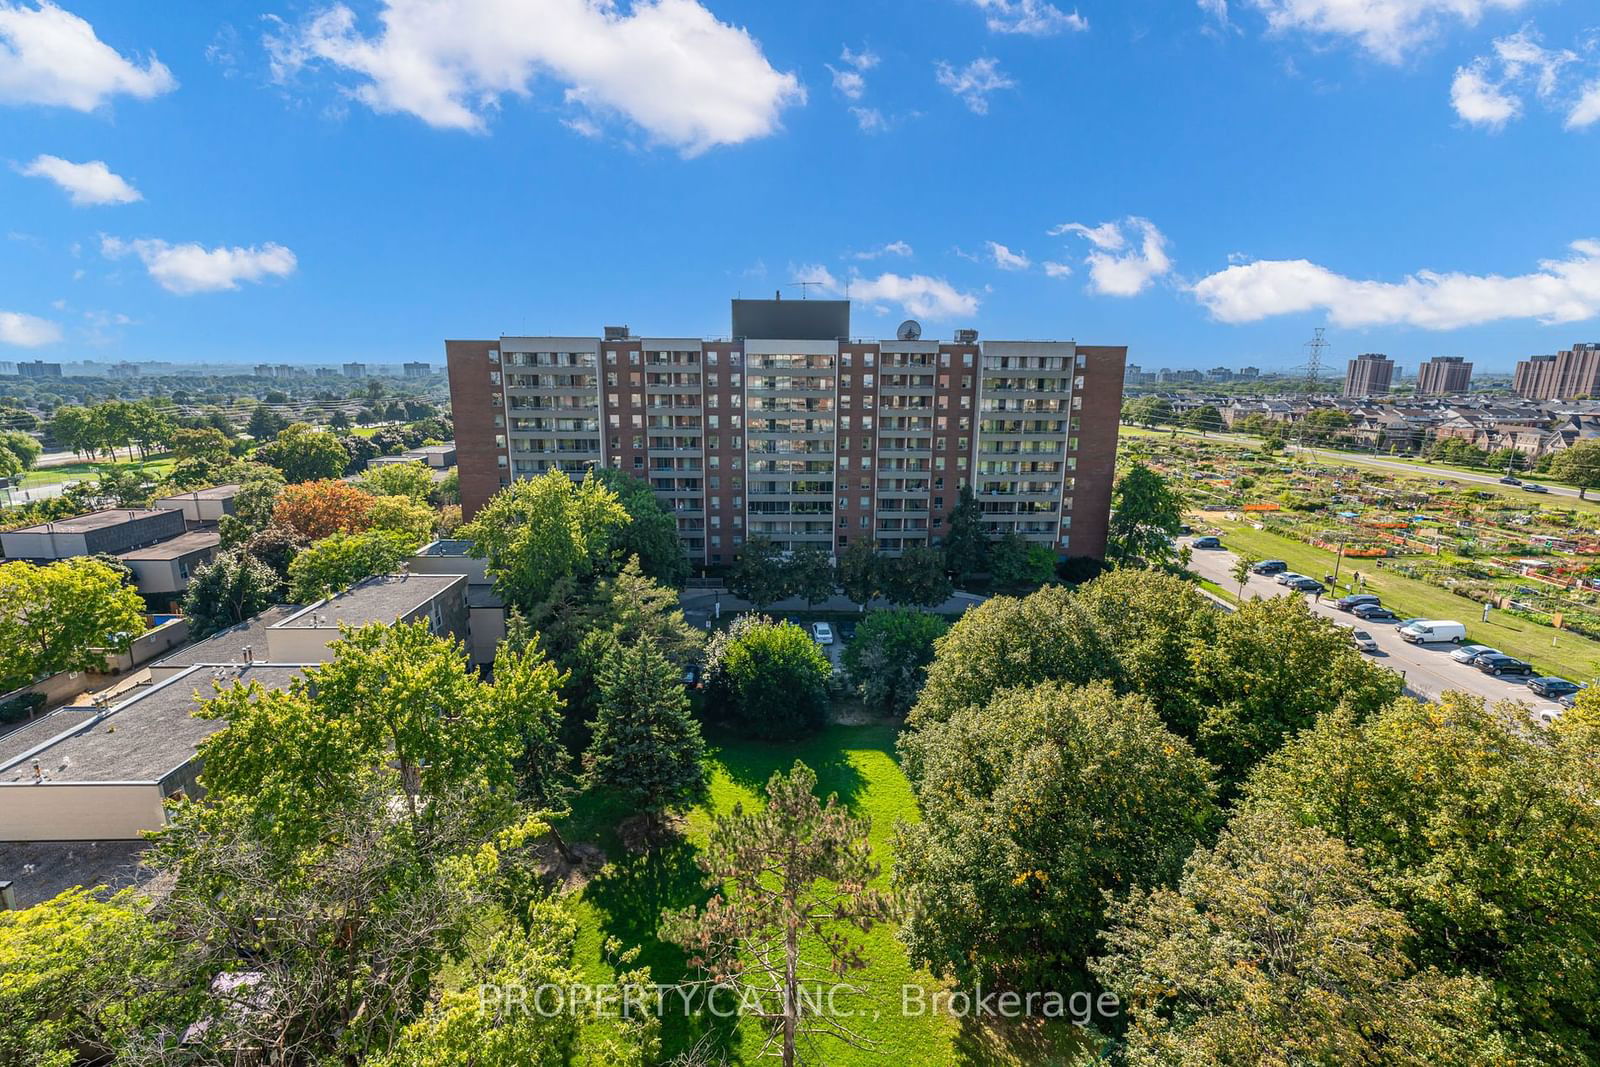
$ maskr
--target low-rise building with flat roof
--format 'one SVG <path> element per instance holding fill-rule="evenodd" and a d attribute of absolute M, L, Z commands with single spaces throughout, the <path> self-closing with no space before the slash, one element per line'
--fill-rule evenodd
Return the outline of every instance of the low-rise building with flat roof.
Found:
<path fill-rule="evenodd" d="M 243 664 L 267 658 L 267 628 L 300 611 L 300 605 L 276 605 L 247 620 L 179 650 L 149 666 L 151 683 L 159 683 L 184 672 L 196 665 Z"/>
<path fill-rule="evenodd" d="M 195 529 L 158 543 L 121 553 L 117 556 L 132 571 L 138 591 L 151 601 L 164 601 L 174 610 L 178 610 L 177 601 L 186 589 L 195 570 L 212 558 L 220 545 L 220 534 L 214 529 Z"/>
<path fill-rule="evenodd" d="M 172 538 L 185 532 L 186 524 L 182 512 L 162 509 L 109 509 L 66 519 L 38 524 L 0 533 L 0 547 L 6 559 L 45 562 L 96 554 L 117 554 Z"/>
<path fill-rule="evenodd" d="M 166 824 L 165 801 L 170 797 L 199 795 L 197 745 L 227 723 L 193 716 L 199 702 L 235 685 L 257 683 L 271 689 L 287 688 L 302 672 L 302 665 L 255 664 L 234 666 L 197 665 L 108 708 L 72 708 L 54 712 L 25 727 L 26 736 L 0 738 L 0 841 L 131 840 Z"/>
<path fill-rule="evenodd" d="M 235 500 L 240 490 L 239 484 L 228 484 L 169 496 L 153 501 L 152 506 L 159 509 L 181 511 L 190 526 L 216 525 L 223 516 L 235 514 Z"/>
<path fill-rule="evenodd" d="M 427 619 L 432 633 L 468 638 L 468 620 L 466 604 L 467 577 L 460 575 L 406 573 L 368 578 L 343 592 L 300 609 L 266 628 L 267 642 L 265 658 L 273 662 L 316 663 L 327 661 L 329 644 L 340 637 L 340 626 L 358 627 L 372 623 L 392 624 Z"/>
<path fill-rule="evenodd" d="M 507 613 L 505 603 L 496 591 L 486 571 L 486 560 L 469 555 L 474 543 L 468 539 L 439 539 L 418 550 L 409 563 L 412 574 L 443 574 L 464 575 L 467 580 L 468 635 L 467 642 L 471 663 L 481 666 L 492 663 L 499 643 L 505 636 L 507 628 Z"/>

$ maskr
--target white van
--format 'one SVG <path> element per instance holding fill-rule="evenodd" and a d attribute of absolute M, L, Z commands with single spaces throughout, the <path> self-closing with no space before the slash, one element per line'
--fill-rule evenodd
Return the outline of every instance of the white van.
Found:
<path fill-rule="evenodd" d="M 1424 620 L 1414 623 L 1399 632 L 1401 637 L 1408 642 L 1418 644 L 1450 642 L 1458 644 L 1466 640 L 1466 629 L 1463 624 L 1453 621 Z"/>

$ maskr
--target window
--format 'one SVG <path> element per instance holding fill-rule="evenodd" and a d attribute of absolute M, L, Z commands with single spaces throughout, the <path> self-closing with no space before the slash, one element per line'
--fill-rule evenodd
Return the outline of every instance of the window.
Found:
<path fill-rule="evenodd" d="M 496 434 L 494 438 L 495 446 L 502 449 L 506 447 L 506 436 L 503 434 Z"/>
<path fill-rule="evenodd" d="M 875 375 L 869 374 L 864 374 L 862 380 L 863 384 L 863 388 L 869 390 L 874 388 L 875 379 Z"/>
<path fill-rule="evenodd" d="M 871 503 L 871 498 L 868 496 L 862 496 L 858 498 L 859 507 L 864 510 L 870 509 Z"/>
<path fill-rule="evenodd" d="M 716 436 L 711 436 L 707 438 L 707 450 L 715 450 L 719 448 L 719 444 L 720 438 Z"/>
<path fill-rule="evenodd" d="M 840 497 L 838 501 L 838 507 L 842 510 L 848 510 L 848 497 Z"/>
<path fill-rule="evenodd" d="M 718 366 L 719 353 L 715 350 L 709 350 L 706 354 L 706 366 Z"/>
<path fill-rule="evenodd" d="M 501 373 L 498 371 L 490 371 L 490 383 L 493 385 L 501 385 Z"/>
<path fill-rule="evenodd" d="M 498 349 L 490 349 L 487 354 L 490 363 L 497 364 L 500 362 L 500 354 Z"/>
<path fill-rule="evenodd" d="M 706 377 L 706 386 L 713 389 L 717 388 L 719 384 L 719 375 L 715 374 L 708 374 Z"/>
<path fill-rule="evenodd" d="M 643 457 L 636 455 L 633 458 L 633 468 L 636 470 L 642 470 L 644 467 L 644 462 Z"/>
<path fill-rule="evenodd" d="M 503 468 L 507 467 L 508 463 L 507 457 L 503 454 L 496 457 L 498 467 Z"/>
<path fill-rule="evenodd" d="M 839 456 L 838 463 L 840 470 L 848 470 L 850 467 L 850 456 Z"/>

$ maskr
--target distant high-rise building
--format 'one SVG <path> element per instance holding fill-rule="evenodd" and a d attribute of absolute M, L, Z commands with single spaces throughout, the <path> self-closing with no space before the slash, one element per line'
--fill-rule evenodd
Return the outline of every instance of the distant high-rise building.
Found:
<path fill-rule="evenodd" d="M 325 378 L 338 377 L 340 374 L 339 370 L 331 367 L 319 367 L 314 369 L 314 376 L 320 378 Z"/>
<path fill-rule="evenodd" d="M 365 363 L 359 362 L 344 363 L 342 368 L 344 376 L 352 378 L 360 378 L 367 376 L 367 368 Z"/>
<path fill-rule="evenodd" d="M 1260 374 L 1259 368 L 1252 366 L 1241 367 L 1238 373 L 1238 378 L 1248 380 L 1253 380 L 1259 378 Z"/>
<path fill-rule="evenodd" d="M 16 369 L 19 376 L 25 378 L 62 378 L 62 365 L 58 363 L 48 363 L 38 360 L 28 362 L 19 362 Z"/>
<path fill-rule="evenodd" d="M 847 301 L 735 301 L 731 340 L 639 337 L 618 328 L 597 336 L 523 337 L 445 342 L 464 513 L 471 515 L 502 487 L 556 468 L 576 478 L 599 466 L 645 477 L 676 522 L 686 556 L 709 565 L 730 564 L 746 538 L 765 537 L 785 551 L 812 545 L 834 554 L 863 539 L 884 552 L 941 542 L 963 487 L 972 486 L 986 531 L 1050 546 L 1059 556 L 1104 556 L 1127 349 L 1058 342 L 980 341 L 968 330 L 949 342 L 922 340 L 914 322 L 895 340 L 851 340 Z"/>
<path fill-rule="evenodd" d="M 1438 356 L 1419 366 L 1417 396 L 1443 396 L 1463 394 L 1469 391 L 1472 376 L 1473 364 L 1465 362 L 1462 356 Z"/>
<path fill-rule="evenodd" d="M 17 364 L 13 361 L 0 361 L 0 375 L 17 375 Z"/>
<path fill-rule="evenodd" d="M 1516 364 L 1512 391 L 1528 400 L 1568 400 L 1580 397 L 1600 397 L 1600 343 L 1575 344 L 1572 349 L 1548 356 L 1533 356 Z"/>
<path fill-rule="evenodd" d="M 431 365 L 426 362 L 404 362 L 403 367 L 403 376 L 407 378 L 425 378 L 431 373 Z"/>
<path fill-rule="evenodd" d="M 273 378 L 277 376 L 277 369 L 272 365 L 263 363 L 255 365 L 254 370 L 254 376 L 262 378 Z"/>
<path fill-rule="evenodd" d="M 1344 396 L 1359 397 L 1382 395 L 1390 392 L 1395 364 L 1390 358 L 1383 354 L 1370 353 L 1363 354 L 1348 362 L 1344 390 Z"/>

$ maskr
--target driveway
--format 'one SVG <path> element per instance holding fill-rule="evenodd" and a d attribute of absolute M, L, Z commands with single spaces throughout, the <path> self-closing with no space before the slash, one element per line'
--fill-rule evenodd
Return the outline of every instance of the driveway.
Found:
<path fill-rule="evenodd" d="M 1320 604 L 1307 597 L 1314 612 L 1345 626 L 1362 629 L 1372 636 L 1379 646 L 1379 652 L 1367 654 L 1373 661 L 1401 673 L 1410 688 L 1431 699 L 1447 691 L 1461 691 L 1481 696 L 1491 702 L 1518 700 L 1537 710 L 1562 710 L 1558 704 L 1534 696 L 1520 680 L 1492 677 L 1449 658 L 1456 645 L 1412 645 L 1401 638 L 1392 623 L 1369 624 L 1331 606 L 1331 597 L 1325 594 Z M 1227 550 L 1195 549 L 1190 563 L 1191 569 L 1231 593 L 1239 592 L 1231 571 L 1237 557 Z M 1244 590 L 1245 598 L 1297 595 L 1271 578 L 1251 576 Z M 1462 619 L 1467 625 L 1470 642 L 1472 627 L 1469 619 Z"/>

